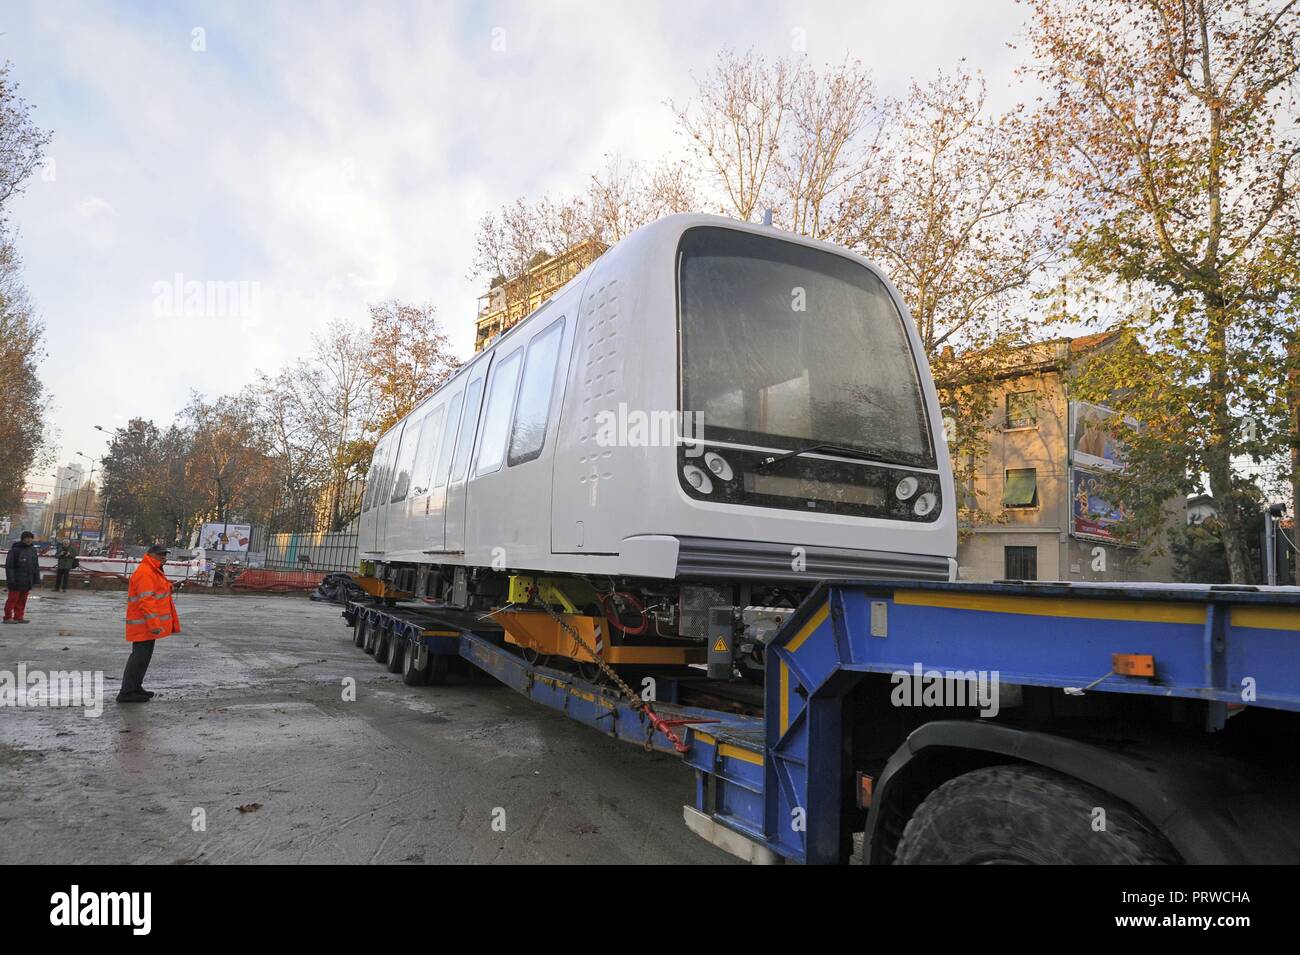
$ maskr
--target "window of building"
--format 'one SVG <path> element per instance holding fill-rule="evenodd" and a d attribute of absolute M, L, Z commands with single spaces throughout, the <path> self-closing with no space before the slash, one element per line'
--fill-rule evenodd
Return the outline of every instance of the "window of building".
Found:
<path fill-rule="evenodd" d="M 1033 427 L 1037 422 L 1037 392 L 1029 392 L 1007 393 L 1005 397 L 1006 409 L 1006 428 Z"/>
<path fill-rule="evenodd" d="M 521 383 L 513 420 L 507 464 L 513 466 L 535 459 L 541 454 L 549 422 L 549 415 L 560 345 L 563 336 L 564 322 L 563 317 L 535 336 L 528 346 Z"/>
<path fill-rule="evenodd" d="M 475 474 L 481 475 L 495 471 L 500 467 L 505 451 L 505 446 L 520 370 L 523 350 L 517 349 L 494 369 L 488 393 Z"/>
<path fill-rule="evenodd" d="M 1004 551 L 1004 574 L 1006 580 L 1037 580 L 1037 550 L 1035 546 L 1005 546 Z"/>
<path fill-rule="evenodd" d="M 1003 503 L 1004 507 L 1013 508 L 1029 508 L 1038 506 L 1038 500 L 1036 474 L 1036 469 L 1032 468 L 1025 469 L 1006 469 L 1004 486 Z"/>

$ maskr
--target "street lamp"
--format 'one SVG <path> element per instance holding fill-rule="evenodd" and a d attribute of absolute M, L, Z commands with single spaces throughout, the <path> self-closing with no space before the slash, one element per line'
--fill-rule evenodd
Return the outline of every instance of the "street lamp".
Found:
<path fill-rule="evenodd" d="M 86 484 L 88 488 L 93 482 L 93 477 L 96 469 L 96 465 L 101 462 L 101 458 L 95 458 L 78 451 L 76 454 L 91 461 L 91 467 Z M 83 536 L 84 515 L 79 513 L 78 534 L 77 539 L 79 544 L 81 543 Z M 81 499 L 80 488 L 77 497 L 79 503 Z M 81 506 L 78 502 L 78 508 Z M 102 527 L 101 529 L 101 538 L 102 536 Z"/>

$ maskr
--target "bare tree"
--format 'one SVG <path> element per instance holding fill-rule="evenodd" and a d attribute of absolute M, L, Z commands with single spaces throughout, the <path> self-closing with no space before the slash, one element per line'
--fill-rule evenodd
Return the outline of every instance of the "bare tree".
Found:
<path fill-rule="evenodd" d="M 32 106 L 16 94 L 18 86 L 10 77 L 11 65 L 7 61 L 0 65 L 0 222 L 3 222 L 3 205 L 22 189 L 25 182 L 40 164 L 44 148 L 51 141 L 51 133 L 37 127 L 31 119 Z"/>
<path fill-rule="evenodd" d="M 763 202 L 769 187 L 769 177 L 779 165 L 782 132 L 789 101 L 790 65 L 785 59 L 769 62 L 751 50 L 741 54 L 730 51 L 720 53 L 711 72 L 697 80 L 696 97 L 684 106 L 669 104 L 706 171 L 706 179 L 713 187 L 721 210 L 744 221 L 750 221 Z"/>
<path fill-rule="evenodd" d="M 883 105 L 878 102 L 871 79 L 857 61 L 847 61 L 821 74 L 807 66 L 792 69 L 788 86 L 787 118 L 777 166 L 776 221 L 794 233 L 841 243 L 852 237 L 860 212 L 858 201 L 876 173 L 885 116 Z"/>

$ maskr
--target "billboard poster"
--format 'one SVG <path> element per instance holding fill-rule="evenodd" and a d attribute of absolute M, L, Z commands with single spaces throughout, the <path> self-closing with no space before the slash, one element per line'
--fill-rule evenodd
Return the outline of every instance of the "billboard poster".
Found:
<path fill-rule="evenodd" d="M 230 523 L 204 523 L 200 531 L 199 546 L 208 551 L 247 552 L 251 541 L 251 525 Z"/>
<path fill-rule="evenodd" d="M 56 512 L 52 526 L 53 530 L 53 537 L 60 540 L 65 539 L 98 540 L 102 529 L 100 516 L 96 515 Z"/>
<path fill-rule="evenodd" d="M 1115 433 L 1117 413 L 1103 406 L 1080 401 L 1070 403 L 1070 450 L 1072 463 L 1079 467 L 1114 471 L 1123 469 L 1122 447 Z M 1125 423 L 1132 427 L 1137 427 L 1135 419 L 1126 419 Z"/>
<path fill-rule="evenodd" d="M 1100 486 L 1103 477 L 1077 468 L 1071 470 L 1071 532 L 1073 536 L 1118 543 L 1123 543 L 1125 539 L 1121 526 L 1124 522 L 1125 515 L 1121 507 L 1107 499 Z"/>

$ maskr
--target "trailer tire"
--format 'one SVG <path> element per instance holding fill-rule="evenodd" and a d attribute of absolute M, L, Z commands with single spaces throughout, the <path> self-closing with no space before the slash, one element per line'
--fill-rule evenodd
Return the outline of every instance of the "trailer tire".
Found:
<path fill-rule="evenodd" d="M 446 682 L 451 658 L 447 655 L 430 653 L 429 657 L 426 682 L 431 685 L 440 685 Z"/>
<path fill-rule="evenodd" d="M 413 686 L 420 686 L 428 684 L 429 666 L 432 656 L 426 652 L 424 667 L 417 666 L 419 657 L 418 646 L 409 643 L 403 656 L 402 673 L 404 685 Z"/>
<path fill-rule="evenodd" d="M 1073 778 L 1037 766 L 1001 765 L 980 768 L 945 782 L 926 797 L 909 819 L 895 854 L 895 864 L 1179 864 L 1181 860 L 1175 850 L 1139 813 L 1113 796 Z M 1104 809 L 1105 831 L 1093 830 L 1096 810 Z"/>
<path fill-rule="evenodd" d="M 382 621 L 372 621 L 367 631 L 366 638 L 363 648 L 364 652 L 373 656 L 376 652 L 378 641 L 383 629 Z"/>
<path fill-rule="evenodd" d="M 367 638 L 368 622 L 366 616 L 359 615 L 354 627 L 353 638 L 353 642 L 356 647 L 360 648 L 364 647 Z"/>
<path fill-rule="evenodd" d="M 374 656 L 377 663 L 386 664 L 390 646 L 392 642 L 392 635 L 391 626 L 387 625 L 382 625 L 377 631 L 374 643 Z"/>
<path fill-rule="evenodd" d="M 408 640 L 394 633 L 390 633 L 388 655 L 386 660 L 387 672 L 396 674 L 403 671 L 404 658 L 412 647 Z"/>

